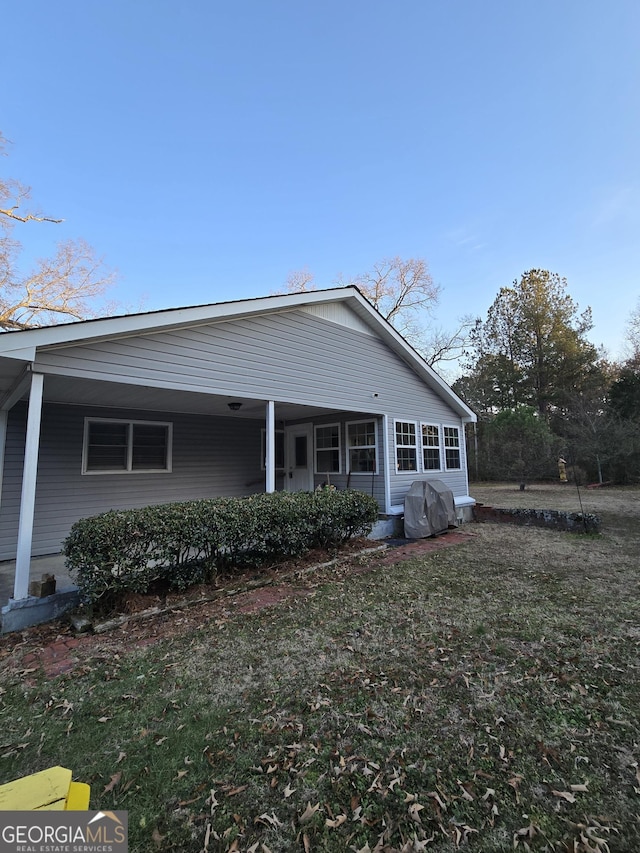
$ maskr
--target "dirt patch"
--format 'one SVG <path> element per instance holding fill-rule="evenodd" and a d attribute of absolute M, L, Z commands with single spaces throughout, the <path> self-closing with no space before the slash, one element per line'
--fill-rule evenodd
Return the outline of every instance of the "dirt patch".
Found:
<path fill-rule="evenodd" d="M 255 590 L 242 596 L 235 609 L 239 613 L 250 613 L 257 612 L 262 609 L 277 604 L 286 599 L 301 596 L 307 594 L 307 590 L 300 589 L 296 589 L 289 585 L 283 584 L 276 587 L 268 587 Z"/>

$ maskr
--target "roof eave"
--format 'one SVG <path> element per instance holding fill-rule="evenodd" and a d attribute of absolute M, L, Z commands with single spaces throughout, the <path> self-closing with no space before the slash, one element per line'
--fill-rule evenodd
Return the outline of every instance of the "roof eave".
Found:
<path fill-rule="evenodd" d="M 231 319 L 280 310 L 289 310 L 298 306 L 346 299 L 357 291 L 352 285 L 344 288 L 321 290 L 298 294 L 285 294 L 182 308 L 164 309 L 157 311 L 103 318 L 7 332 L 0 334 L 0 355 L 9 355 L 12 351 L 62 344 L 70 344 L 84 342 L 99 338 L 120 336 L 194 325 L 213 321 Z"/>

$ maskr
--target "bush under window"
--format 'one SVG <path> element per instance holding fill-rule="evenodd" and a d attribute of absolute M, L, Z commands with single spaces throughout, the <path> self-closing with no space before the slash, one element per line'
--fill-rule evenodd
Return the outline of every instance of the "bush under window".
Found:
<path fill-rule="evenodd" d="M 245 498 L 220 498 L 159 505 L 127 510 L 114 510 L 75 522 L 63 545 L 67 566 L 74 576 L 85 599 L 103 611 L 111 609 L 125 592 L 147 593 L 157 582 L 180 591 L 198 583 L 210 582 L 218 572 L 269 564 L 301 555 L 315 548 L 337 548 L 351 537 L 368 534 L 378 514 L 378 504 L 372 497 L 356 490 L 336 491 L 325 489 L 315 492 L 261 494 Z"/>

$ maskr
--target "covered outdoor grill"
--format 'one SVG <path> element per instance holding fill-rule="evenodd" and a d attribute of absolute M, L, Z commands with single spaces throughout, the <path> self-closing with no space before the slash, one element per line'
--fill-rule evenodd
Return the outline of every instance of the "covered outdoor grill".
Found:
<path fill-rule="evenodd" d="M 404 505 L 404 526 L 405 536 L 410 539 L 419 539 L 439 534 L 453 527 L 457 527 L 457 522 L 453 492 L 440 480 L 419 480 L 413 482 L 405 498 Z"/>

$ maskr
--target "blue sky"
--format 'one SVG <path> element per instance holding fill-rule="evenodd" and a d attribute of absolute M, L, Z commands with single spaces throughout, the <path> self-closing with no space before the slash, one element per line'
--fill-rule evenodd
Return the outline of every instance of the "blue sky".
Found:
<path fill-rule="evenodd" d="M 377 260 L 392 256 L 425 258 L 442 291 L 436 322 L 450 328 L 461 314 L 484 315 L 500 289 L 534 266 L 568 278 L 569 292 L 582 309 L 592 306 L 595 326 L 590 338 L 619 356 L 626 319 L 640 297 L 640 4 L 635 0 L 339 0 L 56 0 L 23 0 L 3 6 L 3 84 L 0 93 L 0 128 L 13 143 L 2 172 L 33 186 L 33 199 L 46 214 L 65 218 L 64 224 L 19 226 L 28 256 L 46 254 L 60 238 L 83 237 L 121 274 L 113 298 L 146 310 L 265 295 L 282 288 L 290 271 L 308 267 L 321 287 L 368 270 Z"/>

